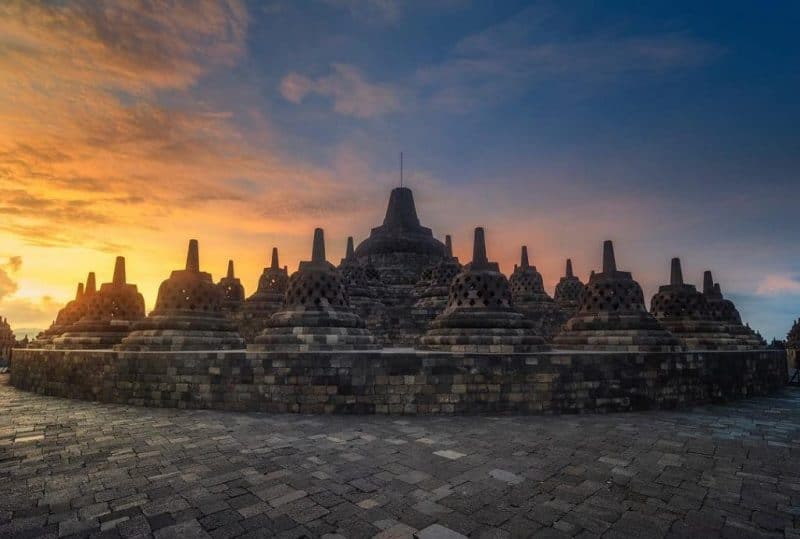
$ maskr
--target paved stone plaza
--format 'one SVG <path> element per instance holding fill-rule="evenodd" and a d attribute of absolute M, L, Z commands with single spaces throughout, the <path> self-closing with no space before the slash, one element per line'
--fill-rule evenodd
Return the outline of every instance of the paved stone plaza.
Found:
<path fill-rule="evenodd" d="M 398 538 L 403 537 L 542 537 L 800 537 L 800 389 L 787 389 L 775 396 L 686 411 L 550 417 L 422 417 L 269 415 L 127 407 L 43 397 L 15 390 L 2 375 L 0 385 L 0 536 L 300 537 L 305 536 Z"/>

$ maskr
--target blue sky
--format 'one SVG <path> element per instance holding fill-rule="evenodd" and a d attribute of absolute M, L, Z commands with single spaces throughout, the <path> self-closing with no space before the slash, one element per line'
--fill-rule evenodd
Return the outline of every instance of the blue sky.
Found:
<path fill-rule="evenodd" d="M 599 264 L 602 239 L 615 239 L 621 268 L 632 271 L 649 296 L 668 279 L 669 258 L 681 255 L 686 279 L 699 284 L 703 270 L 710 268 L 747 320 L 767 337 L 782 336 L 800 312 L 800 226 L 797 219 L 800 104 L 800 48 L 794 34 L 800 22 L 800 5 L 794 2 L 578 2 L 335 0 L 244 2 L 179 2 L 157 14 L 136 3 L 109 3 L 103 11 L 91 2 L 13 3 L 3 9 L 6 56 L 0 67 L 20 80 L 0 85 L 0 96 L 12 97 L 0 111 L 6 134 L 0 141 L 7 171 L 4 190 L 26 181 L 39 200 L 7 194 L 7 213 L 13 212 L 0 255 L 22 259 L 4 271 L 9 281 L 0 305 L 32 325 L 45 318 L 92 263 L 111 267 L 114 253 L 142 257 L 138 277 L 150 306 L 159 280 L 166 276 L 190 235 L 199 237 L 215 274 L 231 256 L 250 290 L 273 243 L 290 266 L 306 257 L 312 227 L 325 226 L 335 259 L 351 233 L 359 242 L 381 218 L 389 190 L 397 183 L 397 153 L 406 154 L 407 184 L 414 189 L 422 219 L 438 236 L 453 233 L 457 254 L 467 259 L 472 226 L 486 225 L 490 254 L 508 272 L 525 242 L 550 289 L 562 273 L 564 257 L 571 256 L 582 279 Z M 82 263 L 49 278 L 33 267 L 55 250 L 81 248 Z M 64 218 L 63 207 L 74 208 L 101 184 L 108 191 L 103 199 Z M 51 129 L 30 126 L 38 114 Z M 52 209 L 32 219 L 30 208 Z M 78 53 L 59 58 L 65 47 Z"/>

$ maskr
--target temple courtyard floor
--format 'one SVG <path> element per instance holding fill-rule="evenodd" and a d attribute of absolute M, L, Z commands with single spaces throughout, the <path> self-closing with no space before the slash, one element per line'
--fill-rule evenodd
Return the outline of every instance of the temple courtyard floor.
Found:
<path fill-rule="evenodd" d="M 382 537 L 570 537 L 800 537 L 800 389 L 786 389 L 774 396 L 677 411 L 578 416 L 426 417 L 272 415 L 142 408 L 42 397 L 13 389 L 0 375 L 0 537 L 79 536 L 106 537 Z"/>

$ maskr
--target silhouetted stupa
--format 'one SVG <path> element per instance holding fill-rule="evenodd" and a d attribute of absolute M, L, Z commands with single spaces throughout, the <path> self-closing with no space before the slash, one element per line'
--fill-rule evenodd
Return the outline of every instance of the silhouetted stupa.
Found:
<path fill-rule="evenodd" d="M 53 339 L 63 333 L 70 326 L 82 318 L 85 313 L 86 305 L 96 292 L 96 284 L 94 272 L 90 272 L 87 277 L 86 285 L 79 283 L 77 289 L 75 299 L 67 303 L 58 313 L 55 320 L 50 328 L 39 334 L 33 344 L 34 347 L 52 347 Z"/>
<path fill-rule="evenodd" d="M 556 303 L 545 291 L 542 277 L 535 266 L 530 265 L 528 255 L 527 246 L 522 246 L 520 264 L 516 267 L 509 280 L 514 307 L 535 323 L 534 327 L 547 341 L 551 341 L 560 330 L 567 317 Z"/>
<path fill-rule="evenodd" d="M 260 277 L 256 292 L 246 299 L 238 318 L 238 327 L 240 333 L 247 343 L 252 343 L 257 335 L 265 328 L 269 317 L 282 307 L 289 281 L 288 270 L 280 267 L 277 247 L 273 247 L 271 255 L 271 262 L 269 266 L 264 268 Z"/>
<path fill-rule="evenodd" d="M 227 312 L 236 312 L 241 309 L 245 300 L 245 291 L 240 279 L 236 278 L 234 272 L 234 261 L 229 259 L 228 264 L 226 277 L 222 278 L 217 285 L 222 292 L 223 298 L 222 309 Z"/>
<path fill-rule="evenodd" d="M 719 283 L 714 283 L 711 271 L 704 271 L 703 294 L 709 306 L 712 320 L 720 322 L 724 324 L 728 333 L 738 342 L 741 347 L 748 348 L 760 348 L 762 345 L 761 341 L 750 328 L 743 325 L 741 317 L 733 302 L 724 298 Z"/>
<path fill-rule="evenodd" d="M 227 319 L 222 308 L 224 297 L 219 287 L 215 285 L 210 274 L 200 271 L 198 240 L 190 240 L 185 269 L 173 271 L 170 277 L 161 283 L 155 307 L 146 318 L 134 324 L 133 331 L 117 346 L 119 350 L 140 351 L 163 350 L 202 350 L 243 349 L 246 344 L 236 331 L 233 323 Z"/>
<path fill-rule="evenodd" d="M 681 343 L 654 318 L 645 308 L 643 292 L 639 284 L 633 280 L 630 273 L 617 270 L 612 241 L 605 241 L 603 253 L 603 272 L 592 273 L 581 297 L 581 306 L 577 314 L 566 322 L 564 329 L 554 340 L 554 344 L 560 348 L 568 349 L 610 351 L 676 351 L 681 349 Z"/>
<path fill-rule="evenodd" d="M 580 307 L 580 301 L 581 295 L 584 289 L 584 284 L 573 273 L 573 268 L 571 259 L 567 259 L 566 263 L 565 274 L 556 286 L 554 295 L 554 299 L 564 312 L 568 318 L 573 317 Z"/>
<path fill-rule="evenodd" d="M 411 314 L 421 331 L 426 331 L 431 321 L 444 311 L 448 303 L 450 286 L 454 278 L 462 271 L 462 267 L 457 258 L 453 256 L 451 238 L 448 234 L 446 240 L 446 256 L 431 268 L 427 277 L 423 276 L 417 285 L 416 298 Z"/>
<path fill-rule="evenodd" d="M 500 271 L 497 262 L 488 262 L 483 228 L 475 228 L 473 260 L 451 282 L 447 308 L 430 324 L 430 328 L 419 341 L 423 348 L 456 352 L 499 353 L 525 352 L 546 349 L 545 340 L 534 331 L 533 323 L 513 308 L 508 281 Z"/>
<path fill-rule="evenodd" d="M 357 262 L 354 252 L 354 243 L 352 236 L 347 238 L 346 253 L 338 268 L 343 278 L 351 306 L 358 315 L 364 320 L 368 327 L 381 324 L 384 311 L 383 304 L 377 299 L 378 293 L 371 284 L 365 267 Z"/>

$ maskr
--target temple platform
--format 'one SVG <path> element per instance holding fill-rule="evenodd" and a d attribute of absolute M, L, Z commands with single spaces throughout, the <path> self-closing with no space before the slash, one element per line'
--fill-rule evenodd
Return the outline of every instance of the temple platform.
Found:
<path fill-rule="evenodd" d="M 276 352 L 254 351 L 139 351 L 15 349 L 11 366 L 11 383 L 18 388 L 45 395 L 142 406 L 270 412 L 389 414 L 460 414 L 509 413 L 513 414 L 611 412 L 675 408 L 769 394 L 787 384 L 787 355 L 782 351 L 613 352 L 559 351 L 510 354 L 483 354 L 392 349 L 361 351 Z"/>

